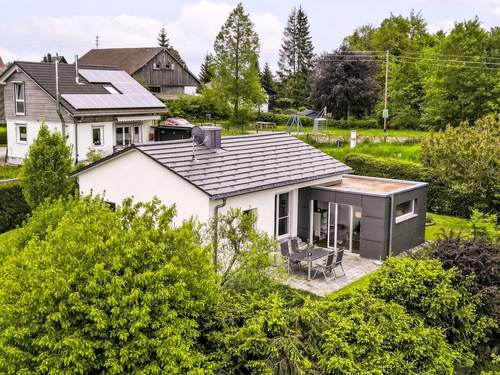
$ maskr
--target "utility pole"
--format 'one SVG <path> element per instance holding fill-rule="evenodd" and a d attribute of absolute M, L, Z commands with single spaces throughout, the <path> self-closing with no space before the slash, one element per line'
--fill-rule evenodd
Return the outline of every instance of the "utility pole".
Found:
<path fill-rule="evenodd" d="M 388 108 L 387 110 L 388 90 L 388 83 L 389 63 L 389 50 L 386 50 L 386 61 L 385 66 L 386 64 L 385 75 L 385 82 L 384 103 L 383 117 L 384 123 L 384 132 L 386 132 L 387 128 Z"/>
<path fill-rule="evenodd" d="M 96 49 L 100 48 L 99 47 L 99 37 L 97 34 L 95 38 Z"/>

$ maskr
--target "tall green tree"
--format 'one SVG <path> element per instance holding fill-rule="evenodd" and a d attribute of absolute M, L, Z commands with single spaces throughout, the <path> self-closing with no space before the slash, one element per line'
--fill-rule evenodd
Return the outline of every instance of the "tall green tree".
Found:
<path fill-rule="evenodd" d="M 213 54 L 207 53 L 205 56 L 204 62 L 202 64 L 200 68 L 199 79 L 202 84 L 206 84 L 212 81 L 213 75 L 213 63 L 214 59 L 212 55 Z"/>
<path fill-rule="evenodd" d="M 74 190 L 74 180 L 67 178 L 72 169 L 72 165 L 71 150 L 62 134 L 58 132 L 50 132 L 45 122 L 40 128 L 38 135 L 30 147 L 21 169 L 23 193 L 27 202 L 31 208 L 35 208 L 46 199 L 56 199 L 61 196 L 65 196 L 69 194 Z"/>
<path fill-rule="evenodd" d="M 264 66 L 264 68 L 261 74 L 261 83 L 262 85 L 271 89 L 274 89 L 275 84 L 273 74 L 270 68 L 268 63 L 266 62 Z"/>
<path fill-rule="evenodd" d="M 487 113 L 500 111 L 500 70 L 497 65 L 491 64 L 497 60 L 488 59 L 494 57 L 493 53 L 498 53 L 498 29 L 486 30 L 482 27 L 477 17 L 471 20 L 456 23 L 448 36 L 444 38 L 434 47 L 426 50 L 424 56 L 428 60 L 424 60 L 419 64 L 424 76 L 423 83 L 425 94 L 423 102 L 423 112 L 422 121 L 429 127 L 443 129 L 450 123 L 456 125 L 462 121 L 474 121 Z M 471 56 L 466 59 L 462 56 Z M 468 65 L 462 62 L 469 61 Z"/>
<path fill-rule="evenodd" d="M 232 11 L 217 36 L 214 45 L 215 56 L 214 69 L 213 90 L 217 91 L 221 100 L 228 102 L 230 106 L 233 123 L 243 126 L 250 111 L 265 101 L 265 96 L 260 84 L 260 77 L 257 68 L 259 49 L 259 40 L 249 16 L 245 11 L 243 6 L 240 2 Z"/>
<path fill-rule="evenodd" d="M 293 8 L 288 18 L 287 25 L 285 26 L 281 48 L 279 54 L 278 69 L 278 75 L 280 82 L 280 95 L 283 97 L 288 97 L 292 99 L 295 105 L 302 105 L 306 104 L 311 90 L 310 81 L 313 65 L 313 58 L 314 54 L 313 50 L 312 39 L 310 35 L 308 17 L 300 6 L 299 8 Z"/>
<path fill-rule="evenodd" d="M 166 49 L 180 62 L 185 66 L 185 62 L 180 55 L 180 54 L 170 43 L 165 27 L 162 27 L 157 37 L 158 45 Z"/>

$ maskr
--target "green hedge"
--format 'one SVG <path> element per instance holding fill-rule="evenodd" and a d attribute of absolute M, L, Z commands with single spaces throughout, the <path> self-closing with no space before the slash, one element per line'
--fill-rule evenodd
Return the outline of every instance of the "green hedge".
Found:
<path fill-rule="evenodd" d="M 379 158 L 364 154 L 357 154 L 353 153 L 346 156 L 345 163 L 349 166 L 359 175 L 365 175 L 386 178 L 420 181 L 429 183 L 427 199 L 428 210 L 440 214 L 465 217 L 469 217 L 473 208 L 479 203 L 482 198 L 477 195 L 464 193 L 455 189 L 447 183 L 446 176 L 440 176 L 436 175 L 423 166 L 417 163 L 397 159 L 385 158 Z"/>
<path fill-rule="evenodd" d="M 375 119 L 344 120 L 328 119 L 328 126 L 334 128 L 355 129 L 364 128 L 362 129 L 371 128 L 379 128 L 379 125 Z M 289 121 L 290 115 L 284 114 L 275 114 L 268 112 L 262 112 L 257 114 L 257 121 L 262 121 L 273 122 L 279 125 L 285 125 Z M 299 116 L 300 119 L 303 126 L 312 127 L 314 123 L 314 119 L 306 116 Z"/>
<path fill-rule="evenodd" d="M 24 198 L 22 188 L 19 183 L 0 184 L 0 233 L 13 229 L 21 224 L 26 219 L 30 212 L 30 208 Z"/>
<path fill-rule="evenodd" d="M 6 145 L 7 143 L 7 129 L 5 124 L 0 124 L 0 145 Z"/>

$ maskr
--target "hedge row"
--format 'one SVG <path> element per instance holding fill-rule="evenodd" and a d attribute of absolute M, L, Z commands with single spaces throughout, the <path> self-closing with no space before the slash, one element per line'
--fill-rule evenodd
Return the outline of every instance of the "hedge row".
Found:
<path fill-rule="evenodd" d="M 328 126 L 334 128 L 356 129 L 359 128 L 377 128 L 380 126 L 375 119 L 347 120 L 342 120 L 328 119 Z M 290 118 L 290 115 L 284 114 L 275 114 L 267 112 L 267 113 L 262 112 L 257 114 L 257 121 L 275 122 L 278 125 L 286 125 Z M 305 116 L 299 116 L 300 119 L 303 126 L 312 127 L 315 119 Z"/>
<path fill-rule="evenodd" d="M 353 153 L 346 156 L 345 162 L 349 166 L 359 175 L 365 175 L 377 177 L 408 180 L 420 181 L 429 183 L 427 198 L 428 210 L 437 213 L 447 215 L 466 217 L 470 216 L 473 208 L 482 204 L 482 197 L 478 195 L 469 193 L 465 193 L 450 186 L 445 176 L 441 176 L 437 175 L 425 167 L 417 163 L 397 159 L 383 158 L 379 158 L 364 154 L 357 154 Z"/>
<path fill-rule="evenodd" d="M 19 183 L 0 184 L 0 233 L 2 233 L 15 228 L 20 225 L 26 219 L 30 212 L 30 208 L 24 198 L 22 188 Z"/>

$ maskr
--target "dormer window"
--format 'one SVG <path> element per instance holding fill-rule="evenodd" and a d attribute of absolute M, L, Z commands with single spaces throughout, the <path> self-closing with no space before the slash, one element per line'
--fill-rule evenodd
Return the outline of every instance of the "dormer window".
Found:
<path fill-rule="evenodd" d="M 113 86 L 109 85 L 104 85 L 104 89 L 105 89 L 111 94 L 120 94 Z"/>
<path fill-rule="evenodd" d="M 14 87 L 14 91 L 15 107 L 16 115 L 25 115 L 25 86 L 24 82 L 15 82 L 13 83 Z"/>
<path fill-rule="evenodd" d="M 160 70 L 161 68 L 161 64 L 159 63 L 155 63 L 157 62 L 153 63 L 153 70 Z"/>

